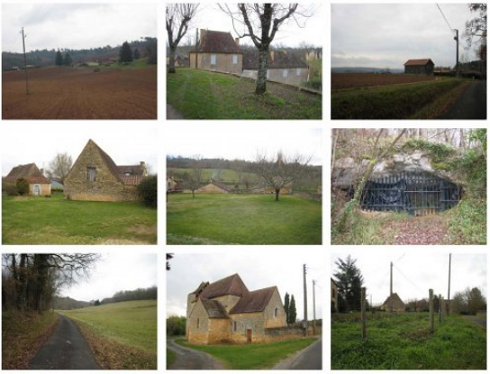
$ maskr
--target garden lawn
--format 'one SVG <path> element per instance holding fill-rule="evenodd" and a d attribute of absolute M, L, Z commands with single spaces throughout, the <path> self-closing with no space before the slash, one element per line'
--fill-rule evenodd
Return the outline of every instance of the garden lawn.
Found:
<path fill-rule="evenodd" d="M 255 80 L 219 73 L 187 68 L 179 68 L 175 74 L 167 74 L 167 102 L 187 119 L 322 119 L 322 96 L 298 90 L 298 88 L 271 82 L 267 83 L 267 93 L 263 95 L 255 95 Z"/>
<path fill-rule="evenodd" d="M 3 196 L 2 201 L 2 244 L 155 244 L 157 240 L 157 211 L 140 203 L 98 202 L 76 201 L 65 200 L 61 194 L 53 194 L 52 198 L 36 197 L 13 197 Z"/>
<path fill-rule="evenodd" d="M 302 350 L 316 341 L 315 337 L 300 339 L 287 340 L 278 342 L 243 345 L 224 345 L 204 346 L 190 345 L 185 343 L 183 339 L 178 339 L 176 342 L 184 346 L 205 352 L 222 361 L 228 369 L 237 369 L 241 370 L 248 369 L 269 369 L 282 360 L 298 351 Z"/>
<path fill-rule="evenodd" d="M 196 194 L 193 199 L 191 194 L 175 194 L 169 196 L 167 206 L 167 244 L 322 244 L 322 215 L 321 202 L 311 201 L 293 196 L 280 196 L 280 201 L 275 201 L 273 195 L 207 194 Z"/>
<path fill-rule="evenodd" d="M 482 370 L 486 369 L 486 330 L 458 315 L 452 315 L 444 319 L 442 324 L 439 324 L 436 316 L 434 335 L 429 333 L 429 313 L 401 313 L 393 316 L 385 314 L 386 318 L 380 318 L 380 314 L 375 314 L 376 320 L 368 319 L 367 324 L 367 340 L 363 342 L 361 336 L 361 325 L 359 321 L 334 322 L 332 326 L 331 369 L 362 370 L 366 369 L 423 370 L 431 369 L 446 370 Z"/>
<path fill-rule="evenodd" d="M 58 311 L 62 314 L 72 319 L 80 328 L 83 334 L 89 343 L 96 357 L 98 363 L 106 369 L 156 369 L 157 363 L 157 300 L 143 300 L 105 304 L 98 306 L 84 308 L 75 310 Z"/>

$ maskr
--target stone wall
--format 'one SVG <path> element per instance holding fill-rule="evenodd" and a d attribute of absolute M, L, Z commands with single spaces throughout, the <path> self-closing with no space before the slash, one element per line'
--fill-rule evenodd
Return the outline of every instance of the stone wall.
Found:
<path fill-rule="evenodd" d="M 219 301 L 224 308 L 228 312 L 233 308 L 240 299 L 240 297 L 239 296 L 231 295 L 225 295 L 219 297 L 213 298 L 213 300 Z"/>
<path fill-rule="evenodd" d="M 269 328 L 265 330 L 264 342 L 269 342 L 285 340 L 299 338 L 304 336 L 304 329 L 297 327 L 291 327 L 285 326 L 283 327 Z"/>
<path fill-rule="evenodd" d="M 228 193 L 227 191 L 222 189 L 215 185 L 211 183 L 201 187 L 194 192 L 199 193 Z"/>
<path fill-rule="evenodd" d="M 264 311 L 264 328 L 271 328 L 282 327 L 287 326 L 286 317 L 286 313 L 283 306 L 282 301 L 279 295 L 277 289 L 272 296 L 269 302 Z"/>
<path fill-rule="evenodd" d="M 206 311 L 204 307 L 199 300 L 195 305 L 193 309 L 191 310 L 190 315 L 187 319 L 187 336 L 189 344 L 208 344 L 209 332 L 209 319 Z"/>
<path fill-rule="evenodd" d="M 239 74 L 242 72 L 243 54 L 221 53 L 198 53 L 198 68 L 201 69 L 211 71 L 215 71 L 234 74 Z M 189 56 L 190 58 L 190 67 L 195 69 L 196 65 L 196 52 L 191 52 Z M 216 64 L 211 64 L 211 55 L 214 55 L 216 60 Z M 233 63 L 234 59 L 233 55 L 235 57 L 236 63 Z"/>
<path fill-rule="evenodd" d="M 237 343 L 247 343 L 247 330 L 251 330 L 252 338 L 252 343 L 264 342 L 264 317 L 263 313 L 258 312 L 256 313 L 251 313 L 235 314 L 231 315 L 231 331 L 230 338 L 232 342 Z"/>
<path fill-rule="evenodd" d="M 268 68 L 267 79 L 268 81 L 281 83 L 298 87 L 307 81 L 308 77 L 308 68 L 294 68 L 274 69 Z M 242 72 L 242 76 L 248 78 L 256 80 L 257 79 L 258 71 L 256 70 L 245 70 Z"/>

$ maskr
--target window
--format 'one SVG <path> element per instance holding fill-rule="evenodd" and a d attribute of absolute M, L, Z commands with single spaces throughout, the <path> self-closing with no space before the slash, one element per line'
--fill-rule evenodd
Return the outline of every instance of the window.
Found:
<path fill-rule="evenodd" d="M 288 75 L 288 70 L 286 69 L 284 69 L 282 73 L 283 78 L 286 78 Z"/>
<path fill-rule="evenodd" d="M 211 54 L 210 57 L 210 64 L 212 65 L 216 65 L 216 54 Z"/>
<path fill-rule="evenodd" d="M 275 307 L 274 313 L 274 317 L 277 317 L 278 313 L 278 309 L 276 308 Z"/>
<path fill-rule="evenodd" d="M 299 76 L 301 75 L 301 69 L 297 68 L 296 71 L 296 75 Z"/>
<path fill-rule="evenodd" d="M 96 181 L 96 168 L 94 167 L 88 167 L 87 170 L 87 179 L 89 182 L 93 182 Z"/>
<path fill-rule="evenodd" d="M 201 320 L 197 319 L 197 327 L 199 330 L 200 326 L 200 321 Z"/>
<path fill-rule="evenodd" d="M 238 64 L 238 55 L 234 54 L 232 56 L 232 61 L 234 65 Z"/>
<path fill-rule="evenodd" d="M 234 331 L 237 331 L 237 323 L 238 322 L 234 321 Z"/>

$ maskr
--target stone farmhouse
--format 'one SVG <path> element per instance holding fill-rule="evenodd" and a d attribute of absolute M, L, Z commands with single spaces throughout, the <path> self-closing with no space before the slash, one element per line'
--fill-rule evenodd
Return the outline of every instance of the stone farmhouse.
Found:
<path fill-rule="evenodd" d="M 191 51 L 189 54 L 189 63 L 191 68 L 222 72 L 236 74 L 241 74 L 242 68 L 243 54 L 239 47 L 238 39 L 234 40 L 230 33 L 226 32 L 215 31 L 200 29 L 200 39 L 197 47 L 197 51 Z"/>
<path fill-rule="evenodd" d="M 267 78 L 269 81 L 282 83 L 290 85 L 299 86 L 308 80 L 309 69 L 307 63 L 303 61 L 300 57 L 290 51 L 273 50 L 269 51 L 268 60 L 268 65 Z M 259 64 L 259 56 L 258 52 L 255 48 L 254 50 L 245 51 L 243 58 L 243 71 L 242 76 L 257 79 Z"/>
<path fill-rule="evenodd" d="M 138 201 L 137 187 L 147 175 L 146 164 L 143 162 L 137 165 L 131 165 L 117 166 L 110 156 L 101 149 L 93 140 L 89 140 L 79 156 L 73 165 L 65 180 L 64 193 L 66 198 L 72 200 L 101 201 Z"/>
<path fill-rule="evenodd" d="M 381 307 L 381 310 L 387 311 L 400 312 L 404 312 L 405 310 L 405 305 L 397 293 L 394 293 L 388 297 Z"/>
<path fill-rule="evenodd" d="M 433 63 L 431 59 L 410 59 L 404 64 L 405 70 L 405 74 L 420 74 L 433 75 L 434 73 L 434 68 L 435 64 Z"/>
<path fill-rule="evenodd" d="M 253 291 L 249 291 L 237 273 L 212 283 L 202 282 L 197 289 L 189 294 L 187 300 L 187 319 L 186 334 L 189 343 L 194 344 L 243 343 L 254 343 L 278 340 L 288 338 L 291 333 L 287 328 L 286 315 L 278 289 L 274 286 Z"/>
<path fill-rule="evenodd" d="M 51 182 L 44 176 L 42 171 L 37 167 L 35 163 L 29 163 L 31 164 L 19 165 L 13 168 L 5 178 L 1 181 L 6 184 L 16 185 L 17 181 L 23 178 L 28 182 L 29 186 L 29 195 L 36 196 L 51 196 Z"/>

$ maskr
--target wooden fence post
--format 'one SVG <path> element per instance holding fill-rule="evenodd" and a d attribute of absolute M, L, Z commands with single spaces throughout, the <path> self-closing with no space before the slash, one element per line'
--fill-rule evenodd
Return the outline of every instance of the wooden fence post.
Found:
<path fill-rule="evenodd" d="M 429 289 L 429 317 L 430 315 L 429 327 L 430 333 L 433 333 L 434 331 L 434 306 L 433 293 L 433 289 Z"/>
<path fill-rule="evenodd" d="M 442 297 L 440 293 L 439 296 L 439 309 L 438 311 L 439 323 L 442 323 Z"/>
<path fill-rule="evenodd" d="M 365 340 L 367 339 L 366 322 L 366 288 L 362 286 L 361 291 L 361 310 L 362 330 L 362 339 Z"/>

